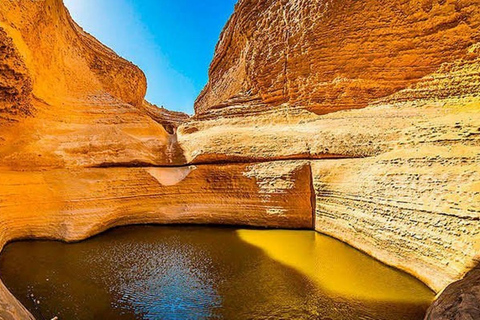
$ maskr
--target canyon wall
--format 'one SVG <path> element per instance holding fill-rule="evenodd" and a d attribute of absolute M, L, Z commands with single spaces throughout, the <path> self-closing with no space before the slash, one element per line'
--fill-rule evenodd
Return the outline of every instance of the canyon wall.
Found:
<path fill-rule="evenodd" d="M 271 162 L 272 163 L 191 166 L 175 168 L 144 167 L 140 168 L 83 168 L 40 171 L 3 171 L 0 180 L 0 201 L 3 205 L 0 217 L 4 229 L 8 231 L 4 236 L 5 241 L 30 237 L 59 239 L 67 241 L 77 241 L 119 225 L 147 223 L 176 224 L 184 223 L 246 225 L 262 227 L 290 228 L 312 228 L 313 224 L 310 168 L 307 163 Z"/>
<path fill-rule="evenodd" d="M 463 276 L 480 259 L 480 165 L 480 98 L 480 10 L 477 1 L 258 1 L 243 0 L 238 3 L 235 12 L 222 33 L 210 70 L 210 80 L 196 102 L 196 115 L 178 129 L 179 141 L 187 160 L 191 162 L 246 161 L 268 161 L 274 159 L 311 159 L 316 197 L 316 230 L 332 235 L 390 264 L 412 273 L 437 291 Z"/>
<path fill-rule="evenodd" d="M 301 106 L 318 114 L 322 114 L 345 109 L 362 108 L 379 98 L 388 96 L 415 83 L 420 79 L 432 73 L 444 63 L 463 57 L 467 48 L 479 41 L 480 11 L 477 0 L 417 0 L 397 1 L 369 0 L 365 1 L 331 0 L 314 1 L 302 0 L 279 1 L 275 0 L 240 0 L 221 36 L 209 72 L 210 80 L 195 103 L 196 112 L 204 114 L 216 109 L 238 105 L 247 105 L 254 109 L 274 108 L 284 103 Z"/>
<path fill-rule="evenodd" d="M 314 184 L 317 231 L 331 235 L 387 263 L 413 274 L 438 292 L 464 275 L 480 261 L 480 19 L 479 1 L 458 1 L 255 1 L 243 0 L 238 3 L 235 12 L 222 33 L 209 73 L 210 79 L 195 104 L 196 115 L 178 128 L 179 142 L 189 162 L 255 161 L 310 159 Z M 472 310 L 456 305 L 457 317 L 470 319 Z M 447 308 L 437 306 L 431 318 L 438 318 Z M 460 285 L 449 290 L 450 297 L 461 294 Z M 462 284 L 477 288 L 466 277 Z M 450 298 L 452 305 L 462 300 Z"/>
<path fill-rule="evenodd" d="M 16 170 L 86 166 L 94 167 L 115 164 L 138 164 L 165 165 L 183 163 L 183 158 L 176 146 L 176 142 L 173 136 L 170 121 L 187 117 L 158 109 L 153 111 L 144 100 L 147 84 L 143 72 L 136 66 L 118 56 L 111 50 L 83 31 L 72 19 L 60 0 L 25 1 L 9 0 L 0 2 L 0 55 L 2 59 L 0 78 L 2 101 L 0 105 L 0 167 Z M 159 124 L 158 118 L 170 120 Z M 152 117 L 152 113 L 158 112 L 158 117 Z"/>
<path fill-rule="evenodd" d="M 370 1 L 241 0 L 221 35 L 209 73 L 210 80 L 196 102 L 194 117 L 161 109 L 145 101 L 146 81 L 141 71 L 87 34 L 73 21 L 60 0 L 22 1 L 0 1 L 0 246 L 15 239 L 42 238 L 76 241 L 118 225 L 148 223 L 205 223 L 290 228 L 313 228 L 346 242 L 384 262 L 415 275 L 437 292 L 464 276 L 480 259 L 480 4 L 477 0 Z M 0 318 L 30 318 L 28 312 L 2 287 L 0 291 Z M 459 293 L 449 287 L 449 297 Z M 437 306 L 435 318 L 444 312 Z"/>
<path fill-rule="evenodd" d="M 312 228 L 314 223 L 311 170 L 307 162 L 283 163 L 278 162 L 242 164 L 189 165 L 177 140 L 177 126 L 188 119 L 187 115 L 157 107 L 144 100 L 146 81 L 142 71 L 104 46 L 77 26 L 60 0 L 24 1 L 9 0 L 0 2 L 0 247 L 13 240 L 39 238 L 76 242 L 115 226 L 148 223 L 176 224 L 181 223 L 238 225 L 281 228 Z M 5 319 L 31 319 L 30 315 L 0 282 L 0 318 Z"/>

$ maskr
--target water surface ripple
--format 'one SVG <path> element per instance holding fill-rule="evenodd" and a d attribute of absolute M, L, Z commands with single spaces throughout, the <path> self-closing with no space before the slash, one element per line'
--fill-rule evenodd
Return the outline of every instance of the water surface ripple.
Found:
<path fill-rule="evenodd" d="M 312 231 L 240 230 L 229 228 L 173 226 L 135 226 L 115 229 L 81 243 L 67 244 L 51 241 L 25 241 L 8 244 L 0 256 L 0 272 L 2 280 L 15 296 L 39 319 L 51 319 L 56 316 L 61 319 L 232 319 L 357 319 L 420 320 L 434 295 L 420 282 L 401 272 L 388 267 L 350 247 L 328 237 L 316 234 Z"/>

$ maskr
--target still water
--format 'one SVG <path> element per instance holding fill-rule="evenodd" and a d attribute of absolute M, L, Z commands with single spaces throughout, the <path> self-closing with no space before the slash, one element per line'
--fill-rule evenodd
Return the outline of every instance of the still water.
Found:
<path fill-rule="evenodd" d="M 386 266 L 364 254 L 332 238 L 310 231 L 258 230 L 206 227 L 191 227 L 139 226 L 118 228 L 80 243 L 68 244 L 50 241 L 26 241 L 9 244 L 0 256 L 0 272 L 2 280 L 12 293 L 39 319 L 51 319 L 56 316 L 60 319 L 232 319 L 389 319 L 421 320 L 434 294 L 420 282 L 404 273 Z"/>

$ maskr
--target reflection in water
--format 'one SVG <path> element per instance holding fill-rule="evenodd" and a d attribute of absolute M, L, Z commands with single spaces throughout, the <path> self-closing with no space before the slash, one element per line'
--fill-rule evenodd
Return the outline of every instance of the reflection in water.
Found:
<path fill-rule="evenodd" d="M 142 226 L 116 229 L 81 243 L 69 244 L 47 241 L 33 241 L 19 242 L 8 245 L 0 257 L 0 268 L 2 280 L 21 302 L 39 319 L 50 319 L 57 315 L 61 319 L 409 319 L 421 319 L 433 295 L 425 286 L 409 276 L 387 267 L 359 252 L 335 240 L 307 231 L 268 231 L 202 227 L 164 227 Z"/>
<path fill-rule="evenodd" d="M 198 317 L 205 318 L 211 318 L 215 314 L 211 311 L 221 306 L 221 300 L 214 288 L 214 279 L 209 278 L 208 266 L 212 264 L 208 256 L 198 256 L 191 245 L 181 243 L 178 239 L 173 238 L 164 243 L 148 243 L 142 242 L 139 246 L 135 245 L 131 252 L 135 253 L 120 263 L 127 268 L 120 268 L 115 276 L 122 280 L 108 283 L 110 293 L 119 295 L 118 301 L 113 301 L 113 306 L 120 309 L 125 305 L 129 305 L 139 318 L 152 319 L 181 319 Z M 122 257 L 120 251 L 118 256 Z"/>
<path fill-rule="evenodd" d="M 417 303 L 429 303 L 432 299 L 432 292 L 425 286 L 419 285 L 419 281 L 405 273 L 389 267 L 361 252 L 356 250 L 344 243 L 327 236 L 315 232 L 303 231 L 273 230 L 266 231 L 254 230 L 238 230 L 238 234 L 242 240 L 262 248 L 270 257 L 296 269 L 303 273 L 332 295 L 342 296 L 348 298 L 386 302 Z"/>

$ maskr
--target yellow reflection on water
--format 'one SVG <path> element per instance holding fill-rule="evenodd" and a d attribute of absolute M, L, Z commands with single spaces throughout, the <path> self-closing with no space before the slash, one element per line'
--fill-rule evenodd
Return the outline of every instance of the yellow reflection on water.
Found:
<path fill-rule="evenodd" d="M 350 298 L 383 302 L 427 303 L 431 302 L 434 296 L 433 292 L 421 282 L 408 274 L 387 266 L 367 255 L 337 240 L 313 231 L 269 230 L 237 230 L 239 237 L 244 241 L 260 248 L 273 259 L 293 268 L 305 275 L 323 289 L 334 295 Z"/>

